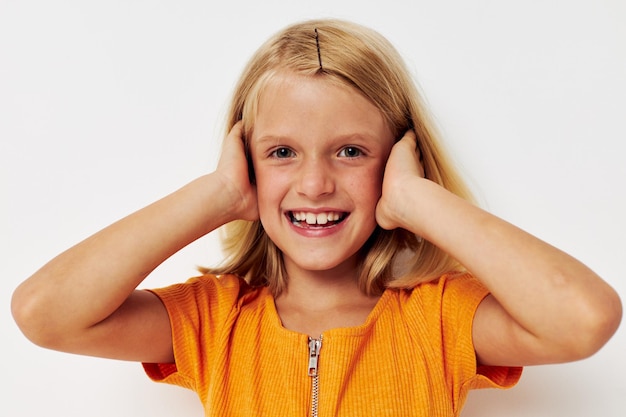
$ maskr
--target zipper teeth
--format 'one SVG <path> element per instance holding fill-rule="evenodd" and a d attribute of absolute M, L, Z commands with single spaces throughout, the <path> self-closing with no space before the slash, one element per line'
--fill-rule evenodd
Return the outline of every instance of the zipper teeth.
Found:
<path fill-rule="evenodd" d="M 318 382 L 319 384 L 318 376 L 316 375 L 312 377 L 312 387 L 311 410 L 311 417 L 318 417 L 318 407 L 319 391 L 319 387 Z"/>
<path fill-rule="evenodd" d="M 309 337 L 308 341 L 309 351 L 309 363 L 308 376 L 312 378 L 311 383 L 311 406 L 310 413 L 311 417 L 318 417 L 319 387 L 318 364 L 319 356 L 323 338 L 320 334 L 319 340 Z"/>

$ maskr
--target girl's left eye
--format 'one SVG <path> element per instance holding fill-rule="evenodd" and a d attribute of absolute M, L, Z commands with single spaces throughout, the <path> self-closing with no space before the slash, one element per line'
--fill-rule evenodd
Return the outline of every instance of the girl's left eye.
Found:
<path fill-rule="evenodd" d="M 354 158 L 358 157 L 362 155 L 362 151 L 359 148 L 351 146 L 349 146 L 344 148 L 339 152 L 339 156 L 343 157 Z"/>
<path fill-rule="evenodd" d="M 292 156 L 293 156 L 293 151 L 288 148 L 284 147 L 282 147 L 274 150 L 271 154 L 271 156 L 277 158 L 281 159 L 282 158 L 288 158 Z"/>

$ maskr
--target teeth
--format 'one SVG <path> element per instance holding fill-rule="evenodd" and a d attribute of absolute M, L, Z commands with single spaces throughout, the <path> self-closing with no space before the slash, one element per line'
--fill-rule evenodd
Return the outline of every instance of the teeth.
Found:
<path fill-rule="evenodd" d="M 301 222 L 305 222 L 309 225 L 313 225 L 317 224 L 320 225 L 324 225 L 328 223 L 328 222 L 337 221 L 341 218 L 341 213 L 337 212 L 330 212 L 318 213 L 304 212 L 292 212 L 292 215 L 295 220 Z"/>
<path fill-rule="evenodd" d="M 328 216 L 324 213 L 319 213 L 316 217 L 316 222 L 321 225 L 326 224 L 328 221 Z"/>

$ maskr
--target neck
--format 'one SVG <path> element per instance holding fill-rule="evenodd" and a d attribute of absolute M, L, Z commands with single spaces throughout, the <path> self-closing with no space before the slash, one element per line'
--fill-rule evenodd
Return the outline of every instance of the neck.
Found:
<path fill-rule="evenodd" d="M 366 297 L 359 288 L 358 283 L 358 278 L 356 265 L 351 262 L 340 265 L 333 269 L 321 271 L 304 270 L 299 268 L 295 268 L 287 263 L 286 268 L 288 276 L 288 280 L 287 289 L 278 297 L 304 303 L 311 300 L 316 300 L 316 305 L 321 306 L 326 305 L 330 307 L 344 301 Z"/>
<path fill-rule="evenodd" d="M 357 281 L 356 268 L 337 268 L 330 271 L 299 271 L 295 275 L 289 274 L 288 288 L 276 298 L 275 303 L 279 315 L 283 324 L 286 328 L 316 337 L 325 331 L 334 328 L 356 326 L 361 325 L 366 319 L 378 300 L 380 296 L 368 296 L 360 290 Z"/>
<path fill-rule="evenodd" d="M 331 309 L 347 303 L 353 303 L 354 301 L 369 298 L 359 288 L 355 280 L 345 281 L 338 280 L 333 282 L 325 277 L 320 280 L 290 279 L 287 287 L 278 298 L 289 303 L 304 306 L 309 306 L 313 309 Z"/>

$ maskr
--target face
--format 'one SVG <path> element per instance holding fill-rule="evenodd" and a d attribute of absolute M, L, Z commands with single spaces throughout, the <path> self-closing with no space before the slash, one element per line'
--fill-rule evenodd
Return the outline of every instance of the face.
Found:
<path fill-rule="evenodd" d="M 290 277 L 302 271 L 327 271 L 337 268 L 356 268 L 356 254 L 376 227 L 375 208 L 381 194 L 383 172 L 394 139 L 379 110 L 368 100 L 349 87 L 337 85 L 319 77 L 310 77 L 287 73 L 271 79 L 262 94 L 250 141 L 250 149 L 255 171 L 260 219 L 267 234 L 283 253 L 287 272 Z"/>

